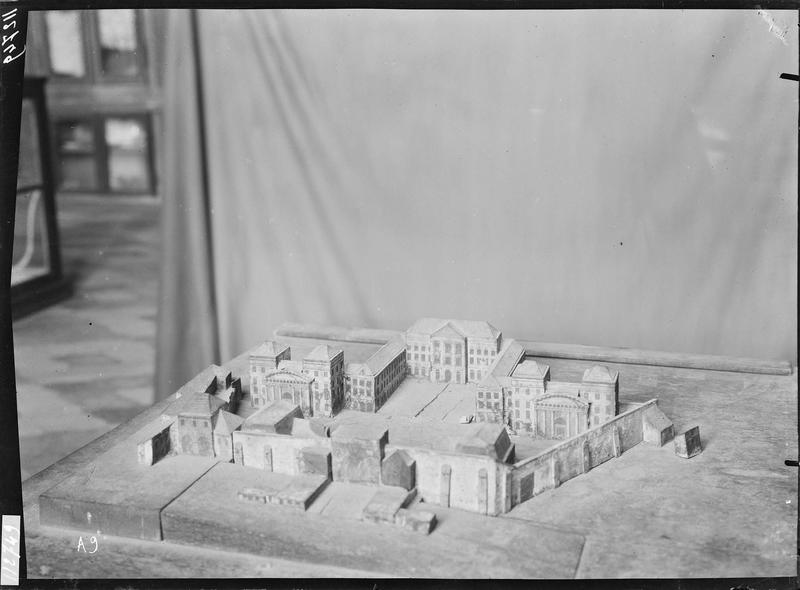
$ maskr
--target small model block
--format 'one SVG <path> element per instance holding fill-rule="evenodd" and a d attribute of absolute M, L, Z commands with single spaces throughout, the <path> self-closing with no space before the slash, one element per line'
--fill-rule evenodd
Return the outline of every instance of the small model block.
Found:
<path fill-rule="evenodd" d="M 280 474 L 253 472 L 259 481 L 259 487 L 247 487 L 240 489 L 237 493 L 237 498 L 242 501 L 277 505 L 284 506 L 301 511 L 305 511 L 323 491 L 329 482 L 327 478 L 313 475 L 291 476 Z"/>
<path fill-rule="evenodd" d="M 330 480 L 325 476 L 318 476 L 306 475 L 293 477 L 288 486 L 267 498 L 268 502 L 291 507 L 305 511 L 315 500 L 328 484 Z"/>
<path fill-rule="evenodd" d="M 702 452 L 702 445 L 699 432 L 699 426 L 696 426 L 676 436 L 674 441 L 675 453 L 679 456 L 685 458 L 690 458 Z"/>
<path fill-rule="evenodd" d="M 267 492 L 263 490 L 254 488 L 244 488 L 237 493 L 237 497 L 241 500 L 254 502 L 261 503 L 267 503 Z"/>
<path fill-rule="evenodd" d="M 332 462 L 331 453 L 326 447 L 304 447 L 300 452 L 298 457 L 299 469 L 300 473 L 312 474 L 325 476 L 327 478 L 332 478 Z"/>
<path fill-rule="evenodd" d="M 401 508 L 395 515 L 395 524 L 415 532 L 421 532 L 428 535 L 436 525 L 436 515 L 430 511 Z"/>
<path fill-rule="evenodd" d="M 661 410 L 655 405 L 647 410 L 643 417 L 643 440 L 648 443 L 654 444 L 658 446 L 662 446 L 674 438 L 674 428 L 673 424 Z"/>
<path fill-rule="evenodd" d="M 144 440 L 137 445 L 137 456 L 139 464 L 148 466 L 152 465 L 169 454 L 171 447 L 170 429 L 172 425 L 172 420 L 169 424 L 156 434 Z"/>
<path fill-rule="evenodd" d="M 333 476 L 336 481 L 380 484 L 381 464 L 384 454 L 384 448 L 388 441 L 388 431 L 382 424 L 343 424 L 332 432 L 332 458 Z"/>
<path fill-rule="evenodd" d="M 390 486 L 381 486 L 363 510 L 362 515 L 363 520 L 380 523 L 395 524 L 395 516 L 400 509 L 405 507 L 416 495 L 416 489 L 409 491 L 402 488 Z"/>
<path fill-rule="evenodd" d="M 383 461 L 381 467 L 381 481 L 384 485 L 391 486 L 396 486 L 408 490 L 415 488 L 416 470 L 416 463 L 404 450 L 396 450 L 388 455 Z"/>

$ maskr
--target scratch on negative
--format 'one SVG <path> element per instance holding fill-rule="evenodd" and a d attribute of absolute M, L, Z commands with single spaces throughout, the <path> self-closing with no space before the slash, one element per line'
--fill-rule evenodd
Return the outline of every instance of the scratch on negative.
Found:
<path fill-rule="evenodd" d="M 757 8 L 757 13 L 769 26 L 769 31 L 785 45 L 788 45 L 786 38 L 788 32 L 788 28 L 778 23 L 769 12 L 760 8 Z"/>

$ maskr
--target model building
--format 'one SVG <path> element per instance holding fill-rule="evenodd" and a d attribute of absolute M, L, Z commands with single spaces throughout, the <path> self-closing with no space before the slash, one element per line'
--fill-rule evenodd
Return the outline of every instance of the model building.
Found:
<path fill-rule="evenodd" d="M 180 518 L 193 520 L 194 508 L 210 494 L 244 512 L 274 509 L 323 513 L 346 497 L 347 512 L 363 521 L 429 533 L 437 526 L 433 506 L 495 516 L 596 467 L 644 441 L 661 446 L 673 439 L 673 424 L 659 409 L 656 400 L 619 406 L 619 374 L 601 366 L 587 367 L 579 382 L 551 381 L 549 366 L 526 356 L 524 347 L 487 322 L 425 318 L 364 356 L 347 361 L 344 351 L 321 343 L 294 359 L 289 345 L 269 340 L 254 348 L 235 371 L 213 365 L 183 386 L 157 420 L 135 435 L 135 440 L 110 451 L 108 459 L 93 470 L 90 478 L 64 482 L 39 497 L 43 521 L 63 526 L 86 524 L 79 506 L 92 507 L 85 518 L 103 519 L 106 533 L 162 539 L 169 515 L 186 507 Z M 120 488 L 121 470 L 135 469 L 140 492 Z M 106 501 L 110 489 L 115 490 L 113 504 Z M 541 444 L 532 448 L 527 439 Z"/>
<path fill-rule="evenodd" d="M 422 501 L 490 515 L 500 514 L 542 490 L 554 487 L 570 473 L 550 454 L 535 461 L 518 461 L 509 433 L 557 441 L 572 438 L 609 423 L 618 415 L 619 374 L 599 365 L 585 370 L 580 383 L 551 381 L 549 367 L 525 356 L 524 346 L 512 339 L 503 339 L 502 333 L 488 322 L 427 318 L 417 321 L 404 335 L 389 341 L 363 362 L 345 364 L 344 353 L 327 345 L 318 345 L 300 359 L 293 360 L 290 346 L 266 340 L 249 354 L 250 407 L 257 410 L 246 418 L 237 415 L 229 399 L 238 401 L 241 395 L 224 393 L 235 380 L 215 366 L 182 388 L 181 397 L 163 413 L 170 420 L 170 450 L 151 451 L 166 435 L 160 432 L 140 445 L 140 461 L 152 462 L 169 453 L 207 456 L 272 473 L 321 476 L 320 487 L 329 481 L 401 487 Z M 436 423 L 378 414 L 407 377 L 412 391 L 415 383 L 441 383 L 448 387 L 465 387 L 476 417 L 475 424 Z M 609 457 L 618 455 L 627 444 L 628 434 L 622 421 L 606 430 L 606 445 L 595 444 L 580 467 L 581 472 Z M 654 404 L 642 413 L 649 428 L 659 423 L 658 441 L 662 444 L 671 438 L 671 423 Z M 256 494 L 251 490 L 240 495 L 244 499 L 263 498 L 265 502 L 286 503 L 282 495 Z M 356 411 L 346 419 L 336 420 L 342 410 Z"/>

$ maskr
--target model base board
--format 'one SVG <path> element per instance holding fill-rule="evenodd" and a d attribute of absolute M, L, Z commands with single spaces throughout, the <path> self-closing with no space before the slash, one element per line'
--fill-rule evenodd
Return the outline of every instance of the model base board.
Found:
<path fill-rule="evenodd" d="M 86 469 L 72 475 L 40 496 L 40 523 L 47 526 L 96 530 L 112 535 L 195 544 L 364 569 L 373 559 L 382 572 L 411 576 L 415 570 L 436 576 L 482 574 L 470 551 L 493 558 L 496 572 L 522 576 L 532 550 L 553 565 L 553 577 L 563 576 L 561 561 L 572 562 L 581 542 L 570 534 L 498 517 L 573 479 L 586 475 L 644 442 L 660 448 L 672 440 L 675 430 L 654 399 L 644 403 L 619 403 L 619 375 L 599 366 L 585 370 L 581 383 L 550 382 L 549 367 L 524 355 L 524 349 L 486 322 L 426 319 L 416 323 L 402 338 L 393 338 L 363 362 L 346 364 L 343 351 L 320 344 L 300 360 L 292 360 L 290 347 L 270 340 L 250 351 L 247 365 L 211 366 L 181 388 L 160 417 L 112 448 Z M 465 538 L 474 538 L 475 548 L 465 547 L 463 564 L 454 559 L 453 542 L 463 545 Z M 693 454 L 701 448 L 692 436 L 685 437 Z"/>

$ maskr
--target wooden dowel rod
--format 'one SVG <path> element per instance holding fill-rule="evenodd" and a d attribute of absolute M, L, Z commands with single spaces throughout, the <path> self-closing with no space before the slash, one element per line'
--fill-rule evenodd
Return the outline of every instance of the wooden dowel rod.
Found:
<path fill-rule="evenodd" d="M 625 364 L 632 364 L 761 374 L 788 375 L 792 374 L 792 364 L 787 361 L 779 361 L 698 354 L 665 352 L 633 349 L 539 342 L 519 340 L 525 346 L 527 355 L 537 357 L 567 359 Z M 403 333 L 397 331 L 362 328 L 347 328 L 309 324 L 287 323 L 275 330 L 275 336 L 327 340 L 371 344 L 382 344 Z"/>

